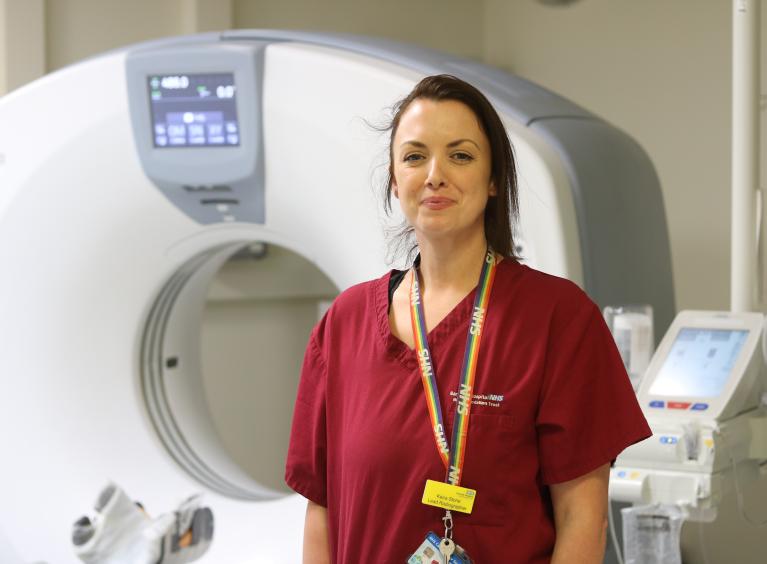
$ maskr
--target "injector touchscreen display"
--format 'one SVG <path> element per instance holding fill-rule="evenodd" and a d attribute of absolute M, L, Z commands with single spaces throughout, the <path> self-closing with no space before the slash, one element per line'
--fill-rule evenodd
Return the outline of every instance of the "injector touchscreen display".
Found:
<path fill-rule="evenodd" d="M 714 397 L 721 393 L 736 362 L 749 333 L 747 330 L 681 328 L 658 374 L 649 391 L 651 395 L 697 397 Z"/>
<path fill-rule="evenodd" d="M 155 148 L 206 147 L 232 147 L 240 145 L 240 132 L 236 108 L 236 90 L 233 73 L 217 73 L 215 74 L 189 74 L 153 75 L 148 77 L 148 83 L 151 105 L 153 144 Z"/>

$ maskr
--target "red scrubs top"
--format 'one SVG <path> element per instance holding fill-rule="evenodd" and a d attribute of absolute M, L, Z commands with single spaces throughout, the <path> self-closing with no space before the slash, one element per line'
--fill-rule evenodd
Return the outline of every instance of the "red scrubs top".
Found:
<path fill-rule="evenodd" d="M 549 563 L 556 537 L 548 485 L 575 479 L 615 459 L 624 448 L 651 435 L 637 402 L 617 349 L 597 306 L 575 284 L 505 259 L 498 266 L 487 312 L 476 376 L 462 485 L 478 491 L 472 515 L 454 513 L 454 539 L 478 563 Z M 306 498 L 327 507 L 331 555 L 334 563 L 405 563 L 430 530 L 442 536 L 444 511 L 420 503 L 426 479 L 445 480 L 445 470 L 435 446 L 415 352 L 390 333 L 388 286 L 393 271 L 378 279 L 357 285 L 343 292 L 313 331 L 306 351 L 296 403 L 286 468 L 286 484 Z M 472 290 L 428 335 L 449 439 L 470 316 L 476 290 Z"/>

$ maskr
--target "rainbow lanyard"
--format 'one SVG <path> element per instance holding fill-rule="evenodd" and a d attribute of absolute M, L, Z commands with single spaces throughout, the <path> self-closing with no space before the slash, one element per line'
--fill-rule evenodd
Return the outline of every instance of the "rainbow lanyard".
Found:
<path fill-rule="evenodd" d="M 418 280 L 418 271 L 414 265 L 410 291 L 411 303 L 411 322 L 427 405 L 438 451 L 447 471 L 447 482 L 457 487 L 460 483 L 468 434 L 469 416 L 481 337 L 491 290 L 498 260 L 492 250 L 488 248 L 480 276 L 472 312 L 472 318 L 467 337 L 457 401 L 452 440 L 449 446 L 446 440 L 442 413 L 434 369 L 428 344 L 424 310 L 420 294 Z"/>

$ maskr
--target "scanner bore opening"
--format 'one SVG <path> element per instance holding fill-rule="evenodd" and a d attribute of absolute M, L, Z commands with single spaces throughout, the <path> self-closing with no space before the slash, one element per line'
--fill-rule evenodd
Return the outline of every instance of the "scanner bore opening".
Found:
<path fill-rule="evenodd" d="M 140 354 L 141 389 L 148 416 L 167 452 L 190 476 L 209 489 L 232 498 L 255 501 L 277 498 L 290 493 L 283 481 L 284 464 L 296 390 L 304 349 L 311 330 L 339 291 L 327 276 L 306 258 L 286 248 L 262 242 L 239 242 L 208 249 L 185 262 L 165 283 L 152 306 L 145 325 Z"/>

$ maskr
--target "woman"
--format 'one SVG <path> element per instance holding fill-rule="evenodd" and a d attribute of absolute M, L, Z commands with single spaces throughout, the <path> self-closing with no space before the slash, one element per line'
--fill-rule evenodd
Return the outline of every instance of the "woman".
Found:
<path fill-rule="evenodd" d="M 308 499 L 304 544 L 304 563 L 370 563 L 443 562 L 443 556 L 423 544 L 428 532 L 454 540 L 476 563 L 599 563 L 604 553 L 609 465 L 624 448 L 650 434 L 610 335 L 597 308 L 575 284 L 522 266 L 514 256 L 511 223 L 517 212 L 515 170 L 510 143 L 497 113 L 478 90 L 452 76 L 425 77 L 396 107 L 391 127 L 388 197 L 396 197 L 415 238 L 419 254 L 413 268 L 352 287 L 341 294 L 312 333 L 303 366 L 286 469 L 287 485 Z M 448 493 L 476 498 L 470 513 L 458 512 L 429 489 L 426 496 L 444 507 L 422 504 L 426 480 L 475 490 L 476 495 L 453 489 Z M 444 551 L 454 550 L 446 540 Z"/>

